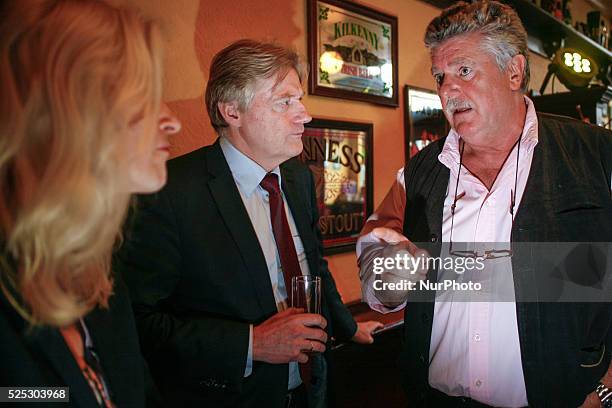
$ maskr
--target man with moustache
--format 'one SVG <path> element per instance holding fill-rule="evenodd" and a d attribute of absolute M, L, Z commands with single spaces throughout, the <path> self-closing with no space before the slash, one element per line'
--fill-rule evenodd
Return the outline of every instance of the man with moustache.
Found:
<path fill-rule="evenodd" d="M 304 124 L 312 120 L 302 103 L 305 66 L 294 52 L 273 44 L 241 39 L 220 51 L 212 61 L 206 93 L 206 105 L 211 122 L 220 137 L 214 144 L 169 161 L 167 186 L 153 199 L 143 197 L 116 263 L 130 290 L 144 354 L 166 403 L 171 406 L 292 407 L 325 407 L 326 366 L 323 354 L 331 336 L 360 343 L 372 343 L 371 332 L 382 324 L 375 322 L 356 323 L 342 302 L 323 256 L 313 178 L 307 167 L 294 158 L 301 153 Z M 321 316 L 288 307 L 287 294 L 292 276 L 313 275 L 321 278 L 322 306 Z"/>
<path fill-rule="evenodd" d="M 419 406 L 441 407 L 524 406 L 611 406 L 612 303 L 560 303 L 535 301 L 473 302 L 438 301 L 432 293 L 412 303 L 415 294 L 375 291 L 372 286 L 373 280 L 396 281 L 403 277 L 396 270 L 374 277 L 370 262 L 382 250 L 380 243 L 400 243 L 414 253 L 422 246 L 433 256 L 440 256 L 442 243 L 463 242 L 573 242 L 609 244 L 612 240 L 612 204 L 610 193 L 612 166 L 612 132 L 563 117 L 536 113 L 532 101 L 525 96 L 529 79 L 527 35 L 516 13 L 510 7 L 494 1 L 478 1 L 471 4 L 460 3 L 443 11 L 427 28 L 424 41 L 431 54 L 432 72 L 446 117 L 452 127 L 447 137 L 424 148 L 400 171 L 386 198 L 368 221 L 358 242 L 363 296 L 373 309 L 384 312 L 405 308 L 404 349 L 400 359 L 402 379 L 409 397 Z M 540 255 L 536 246 L 527 258 L 510 251 L 477 255 L 507 266 L 518 300 L 528 291 L 538 293 L 537 276 L 551 272 L 537 262 Z M 436 281 L 437 269 L 411 277 Z M 592 268 L 584 258 L 575 263 L 586 269 Z"/>

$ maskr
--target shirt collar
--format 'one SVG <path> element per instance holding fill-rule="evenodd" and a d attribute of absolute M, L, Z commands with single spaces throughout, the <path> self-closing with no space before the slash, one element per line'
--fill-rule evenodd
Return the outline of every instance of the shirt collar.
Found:
<path fill-rule="evenodd" d="M 521 137 L 521 157 L 527 157 L 527 153 L 531 152 L 538 143 L 538 120 L 534 105 L 530 98 L 524 95 L 525 103 L 527 108 L 526 113 L 525 122 Z M 451 129 L 448 135 L 442 150 L 437 159 L 448 168 L 451 169 L 458 166 L 460 161 L 459 142 L 460 137 L 454 129 Z"/>
<path fill-rule="evenodd" d="M 231 142 L 224 137 L 220 137 L 220 147 L 230 168 L 233 177 L 242 193 L 249 199 L 267 173 L 265 169 L 256 162 L 237 149 Z M 281 182 L 281 176 L 279 167 L 278 166 L 270 172 L 278 175 L 279 186 Z"/>

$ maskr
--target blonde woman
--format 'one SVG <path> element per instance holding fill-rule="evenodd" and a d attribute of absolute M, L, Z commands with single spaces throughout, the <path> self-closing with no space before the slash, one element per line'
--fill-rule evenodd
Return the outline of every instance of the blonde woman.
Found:
<path fill-rule="evenodd" d="M 180 124 L 161 103 L 161 71 L 160 40 L 154 26 L 132 13 L 113 8 L 100 1 L 55 0 L 51 1 L 5 2 L 1 8 L 0 39 L 0 343 L 0 386 L 69 386 L 71 405 L 81 407 L 144 406 L 146 377 L 126 289 L 110 270 L 111 254 L 127 210 L 131 193 L 157 192 L 165 183 L 169 135 L 179 130 Z"/>

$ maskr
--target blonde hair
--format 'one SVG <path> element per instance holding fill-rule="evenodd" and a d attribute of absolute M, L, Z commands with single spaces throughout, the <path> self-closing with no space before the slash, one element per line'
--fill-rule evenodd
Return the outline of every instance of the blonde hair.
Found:
<path fill-rule="evenodd" d="M 508 63 L 513 57 L 520 54 L 524 56 L 526 60 L 521 87 L 523 93 L 527 92 L 530 76 L 529 56 L 527 40 L 527 33 L 516 11 L 509 6 L 496 1 L 490 1 L 484 0 L 471 3 L 460 2 L 447 8 L 437 17 L 433 19 L 427 27 L 424 41 L 427 48 L 433 50 L 446 40 L 462 34 L 473 33 L 478 33 L 482 35 L 481 47 L 495 57 L 496 61 L 500 70 L 505 71 Z"/>
<path fill-rule="evenodd" d="M 147 127 L 154 126 L 161 98 L 161 71 L 160 38 L 154 26 L 132 13 L 114 8 L 100 1 L 56 0 L 38 0 L 5 4 L 0 27 L 0 213 L 0 241 L 5 247 L 1 249 L 13 268 L 0 264 L 0 286 L 9 300 L 22 316 L 33 324 L 67 325 L 81 317 L 97 305 L 105 307 L 112 292 L 110 256 L 126 213 L 130 198 L 118 181 L 125 176 L 121 146 L 131 120 L 145 116 Z"/>
<path fill-rule="evenodd" d="M 210 73 L 205 95 L 205 101 L 212 126 L 219 135 L 229 126 L 218 109 L 218 103 L 237 101 L 240 111 L 246 111 L 253 97 L 255 85 L 258 80 L 271 78 L 276 75 L 281 82 L 292 68 L 297 72 L 300 82 L 304 83 L 307 76 L 307 66 L 296 52 L 281 46 L 271 43 L 260 42 L 249 39 L 242 39 L 231 44 L 215 55 L 211 64 Z"/>

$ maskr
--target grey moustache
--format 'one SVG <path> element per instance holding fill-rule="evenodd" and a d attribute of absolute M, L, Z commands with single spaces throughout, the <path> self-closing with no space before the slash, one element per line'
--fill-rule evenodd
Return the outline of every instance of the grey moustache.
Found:
<path fill-rule="evenodd" d="M 448 115 L 452 115 L 453 114 L 458 110 L 467 109 L 471 109 L 472 107 L 470 103 L 466 101 L 455 99 L 448 99 L 446 103 L 446 106 L 445 111 Z"/>

